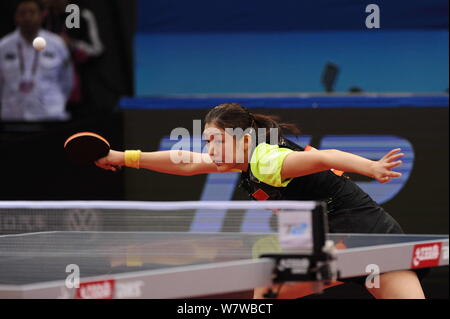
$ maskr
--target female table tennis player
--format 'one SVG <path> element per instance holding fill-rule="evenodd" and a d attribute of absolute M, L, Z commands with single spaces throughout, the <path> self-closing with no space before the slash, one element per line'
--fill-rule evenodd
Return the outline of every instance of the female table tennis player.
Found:
<path fill-rule="evenodd" d="M 327 200 L 330 232 L 347 233 L 402 233 L 402 229 L 397 222 L 351 180 L 338 172 L 340 171 L 358 173 L 385 183 L 402 175 L 392 170 L 403 163 L 399 160 L 403 155 L 398 148 L 391 151 L 378 161 L 374 161 L 352 154 L 336 150 L 317 150 L 307 151 L 284 137 L 282 132 L 288 130 L 298 134 L 298 129 L 292 124 L 279 123 L 276 117 L 251 113 L 244 107 L 238 104 L 232 103 L 217 106 L 210 110 L 205 119 L 204 135 L 208 143 L 208 154 L 176 150 L 152 152 L 129 151 L 121 152 L 111 150 L 108 156 L 97 161 L 96 165 L 104 169 L 114 170 L 118 167 L 125 166 L 184 176 L 200 174 L 241 171 L 241 186 L 256 200 Z M 375 298 L 424 298 L 424 294 L 416 272 L 405 270 L 381 274 L 379 288 L 367 288 Z M 278 139 L 270 145 L 269 134 L 255 142 L 256 136 L 250 133 L 260 128 L 277 129 Z M 173 160 L 177 156 L 184 156 L 190 160 L 179 163 Z M 230 134 L 229 128 L 243 130 L 242 135 Z"/>

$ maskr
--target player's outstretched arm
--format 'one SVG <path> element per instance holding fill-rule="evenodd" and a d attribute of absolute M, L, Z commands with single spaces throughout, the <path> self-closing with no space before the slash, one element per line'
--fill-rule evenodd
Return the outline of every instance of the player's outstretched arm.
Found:
<path fill-rule="evenodd" d="M 168 174 L 187 176 L 202 174 L 213 173 L 218 172 L 215 164 L 211 160 L 208 154 L 177 150 L 171 150 L 169 151 L 143 152 L 139 155 L 138 165 L 140 169 L 145 169 Z M 116 171 L 118 167 L 128 166 L 125 159 L 125 152 L 122 152 L 111 150 L 107 157 L 101 159 L 96 162 L 97 166 L 106 170 Z"/>
<path fill-rule="evenodd" d="M 392 170 L 403 163 L 399 159 L 404 156 L 400 149 L 395 149 L 387 153 L 384 157 L 377 161 L 373 161 L 357 155 L 337 150 L 325 150 L 310 152 L 294 152 L 288 155 L 284 161 L 281 173 L 283 180 L 287 179 L 311 174 L 326 170 L 333 169 L 361 174 L 375 179 L 381 183 L 389 182 L 393 178 L 401 177 L 401 173 Z"/>

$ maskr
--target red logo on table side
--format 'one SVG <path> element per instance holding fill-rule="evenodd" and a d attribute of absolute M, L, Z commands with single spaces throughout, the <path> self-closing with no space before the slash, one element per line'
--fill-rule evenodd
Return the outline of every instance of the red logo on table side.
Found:
<path fill-rule="evenodd" d="M 441 241 L 436 243 L 420 244 L 415 245 L 413 250 L 412 265 L 411 263 L 412 268 L 421 268 L 434 267 L 439 265 L 442 247 Z"/>
<path fill-rule="evenodd" d="M 106 280 L 104 281 L 90 282 L 84 283 L 80 283 L 80 287 L 76 291 L 76 299 L 112 299 L 114 294 L 115 286 L 115 280 Z"/>

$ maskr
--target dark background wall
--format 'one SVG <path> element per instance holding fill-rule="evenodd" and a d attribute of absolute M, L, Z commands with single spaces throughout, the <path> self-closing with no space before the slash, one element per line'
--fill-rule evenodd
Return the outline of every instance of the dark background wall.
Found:
<path fill-rule="evenodd" d="M 127 1 L 117 0 L 103 0 L 85 1 L 80 4 L 92 10 L 96 15 L 99 27 L 100 36 L 105 45 L 105 53 L 86 75 L 82 80 L 84 81 L 83 85 L 89 89 L 89 106 L 96 110 L 109 110 L 115 106 L 121 96 L 129 96 L 134 94 L 134 66 L 133 62 L 134 54 L 133 38 L 135 30 L 136 18 L 137 11 L 136 0 Z"/>
<path fill-rule="evenodd" d="M 0 200 L 119 200 L 124 198 L 123 172 L 112 174 L 101 170 L 93 165 L 83 166 L 75 166 L 67 161 L 63 146 L 66 139 L 73 134 L 85 131 L 93 131 L 107 137 L 113 147 L 119 149 L 123 148 L 123 129 L 122 116 L 118 113 L 110 113 L 99 116 L 92 116 L 87 119 L 65 124 L 51 123 L 45 124 L 9 123 L 0 123 Z"/>
<path fill-rule="evenodd" d="M 407 233 L 448 233 L 448 213 L 449 209 L 448 190 L 448 107 L 403 107 L 315 109 L 309 108 L 296 109 L 276 108 L 262 108 L 254 107 L 251 111 L 280 115 L 283 119 L 291 121 L 299 126 L 304 134 L 313 136 L 311 144 L 316 147 L 320 147 L 320 141 L 324 136 L 337 135 L 393 135 L 409 140 L 414 150 L 414 164 L 410 177 L 399 193 L 383 205 L 402 225 Z M 124 140 L 126 147 L 132 149 L 136 148 L 149 151 L 158 149 L 162 138 L 170 135 L 171 130 L 177 127 L 184 127 L 192 131 L 192 119 L 203 119 L 207 111 L 200 109 L 190 110 L 126 110 L 124 114 L 125 121 Z M 199 200 L 206 180 L 206 176 L 180 177 L 145 171 L 125 170 L 126 198 L 130 200 Z M 247 199 L 247 195 L 237 188 L 234 195 L 234 199 Z M 355 181 L 362 180 L 360 176 L 352 176 Z"/>

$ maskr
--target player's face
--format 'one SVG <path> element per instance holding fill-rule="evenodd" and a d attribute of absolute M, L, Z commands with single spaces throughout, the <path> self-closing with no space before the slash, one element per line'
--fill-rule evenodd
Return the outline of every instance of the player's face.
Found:
<path fill-rule="evenodd" d="M 42 22 L 42 13 L 40 9 L 36 3 L 32 2 L 22 2 L 17 9 L 15 18 L 17 26 L 22 30 L 26 32 L 34 32 L 38 30 L 41 26 Z"/>
<path fill-rule="evenodd" d="M 207 124 L 205 127 L 204 136 L 208 144 L 208 153 L 214 163 L 215 163 L 219 170 L 227 171 L 228 170 L 234 169 L 240 164 L 245 163 L 244 153 L 245 155 L 243 143 L 234 136 L 223 130 L 212 125 Z"/>

